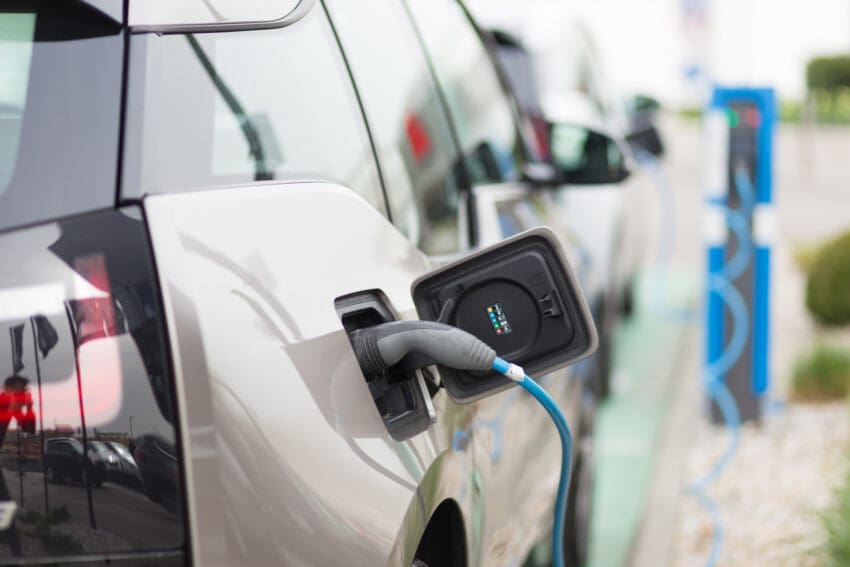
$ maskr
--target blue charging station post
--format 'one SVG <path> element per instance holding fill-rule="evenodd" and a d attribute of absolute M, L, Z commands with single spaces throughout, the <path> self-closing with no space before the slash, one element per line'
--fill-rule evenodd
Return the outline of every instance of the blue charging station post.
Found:
<path fill-rule="evenodd" d="M 775 100 L 773 90 L 768 88 L 732 88 L 716 87 L 705 116 L 705 134 L 706 166 L 704 183 L 706 196 L 706 216 L 705 231 L 707 274 L 705 357 L 707 374 L 715 372 L 715 378 L 723 381 L 735 399 L 742 421 L 760 421 L 762 399 L 769 386 L 770 294 L 770 256 L 775 224 L 772 206 L 772 165 Z M 712 403 L 712 422 L 719 423 L 723 421 L 719 408 Z"/>

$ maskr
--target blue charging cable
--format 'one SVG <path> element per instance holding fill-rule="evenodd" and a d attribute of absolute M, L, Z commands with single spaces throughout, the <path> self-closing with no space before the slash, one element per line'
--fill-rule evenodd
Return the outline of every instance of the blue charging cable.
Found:
<path fill-rule="evenodd" d="M 545 409 L 557 428 L 562 448 L 561 472 L 555 506 L 552 547 L 553 557 L 553 567 L 564 567 L 564 528 L 569 487 L 571 475 L 573 442 L 572 437 L 567 421 L 555 402 L 544 389 L 518 366 L 496 357 L 493 363 L 493 370 L 515 381 L 535 398 Z"/>
<path fill-rule="evenodd" d="M 425 321 L 397 321 L 357 330 L 348 335 L 361 368 L 367 376 L 380 375 L 401 361 L 410 353 L 415 353 L 417 367 L 439 364 L 451 368 L 476 371 L 492 370 L 516 382 L 538 400 L 550 416 L 558 431 L 562 448 L 562 460 L 558 491 L 556 499 L 552 546 L 554 567 L 564 567 L 564 527 L 572 464 L 573 440 L 567 421 L 555 402 L 541 386 L 526 374 L 522 368 L 498 357 L 495 350 L 476 337 L 462 330 L 442 323 Z"/>
<path fill-rule="evenodd" d="M 711 567 L 715 566 L 723 545 L 725 532 L 719 507 L 707 492 L 708 488 L 720 475 L 735 456 L 740 436 L 740 414 L 733 396 L 722 378 L 739 359 L 745 349 L 749 328 L 749 315 L 746 303 L 732 283 L 746 268 L 753 254 L 753 246 L 749 231 L 748 221 L 754 202 L 754 192 L 751 181 L 745 170 L 739 167 L 734 171 L 734 185 L 739 195 L 741 204 L 738 210 L 725 209 L 726 224 L 736 234 L 738 245 L 736 252 L 720 273 L 709 277 L 707 284 L 708 293 L 717 295 L 729 310 L 732 317 L 733 333 L 728 345 L 718 358 L 707 365 L 704 374 L 704 385 L 709 398 L 717 404 L 729 432 L 729 437 L 726 449 L 714 466 L 704 477 L 689 486 L 689 491 L 709 513 L 713 526 L 712 545 L 705 566 Z"/>

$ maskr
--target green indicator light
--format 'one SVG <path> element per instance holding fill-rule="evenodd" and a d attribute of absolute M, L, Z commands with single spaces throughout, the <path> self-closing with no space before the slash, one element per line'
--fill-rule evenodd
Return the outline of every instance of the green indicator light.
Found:
<path fill-rule="evenodd" d="M 727 114 L 730 128 L 735 129 L 740 122 L 740 117 L 737 111 L 732 108 L 727 109 Z"/>

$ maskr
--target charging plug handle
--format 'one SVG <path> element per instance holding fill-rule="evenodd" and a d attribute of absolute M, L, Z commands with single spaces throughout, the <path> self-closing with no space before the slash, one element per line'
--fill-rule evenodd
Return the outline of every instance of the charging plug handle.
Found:
<path fill-rule="evenodd" d="M 491 371 L 496 355 L 496 351 L 476 337 L 460 329 L 445 324 L 427 321 L 397 321 L 353 331 L 350 336 L 354 350 L 364 374 L 371 376 L 381 375 L 410 354 L 406 361 L 415 360 L 415 369 L 437 364 L 460 370 L 481 371 Z"/>

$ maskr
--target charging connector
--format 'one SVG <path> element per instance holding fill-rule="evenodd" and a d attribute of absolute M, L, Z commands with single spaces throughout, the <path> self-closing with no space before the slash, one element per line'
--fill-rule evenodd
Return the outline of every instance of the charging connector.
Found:
<path fill-rule="evenodd" d="M 351 342 L 364 373 L 368 375 L 381 375 L 391 367 L 400 365 L 407 371 L 432 365 L 439 364 L 453 369 L 485 372 L 491 370 L 497 353 L 480 339 L 460 329 L 445 324 L 426 321 L 397 321 L 354 331 L 350 335 Z"/>
<path fill-rule="evenodd" d="M 380 375 L 399 364 L 405 365 L 408 370 L 436 364 L 459 370 L 482 371 L 494 371 L 516 382 L 540 402 L 553 421 L 558 431 L 562 447 L 562 466 L 555 508 L 553 532 L 553 567 L 564 567 L 564 552 L 563 547 L 565 518 L 572 463 L 572 437 L 567 421 L 555 402 L 539 384 L 525 374 L 521 367 L 499 358 L 494 350 L 475 336 L 460 329 L 445 324 L 425 321 L 392 322 L 354 331 L 350 335 L 354 350 L 363 371 L 368 375 Z"/>

